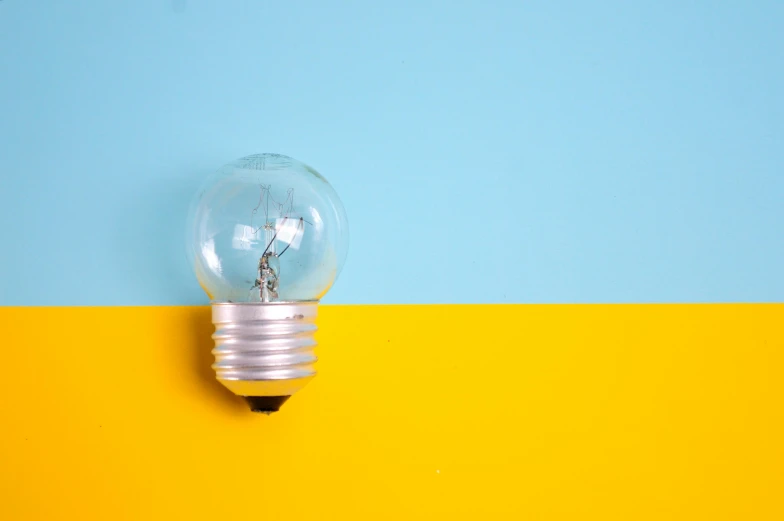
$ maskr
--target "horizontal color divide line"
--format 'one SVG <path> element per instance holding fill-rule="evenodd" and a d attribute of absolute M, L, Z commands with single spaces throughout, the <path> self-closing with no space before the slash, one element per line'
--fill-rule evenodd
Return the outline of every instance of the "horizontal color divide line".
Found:
<path fill-rule="evenodd" d="M 319 309 L 336 308 L 355 308 L 359 307 L 376 308 L 431 308 L 435 307 L 458 308 L 472 307 L 483 308 L 493 307 L 508 308 L 608 308 L 629 307 L 655 308 L 668 307 L 679 308 L 686 307 L 695 308 L 702 307 L 709 308 L 732 307 L 779 307 L 784 306 L 784 302 L 696 302 L 573 302 L 519 303 L 444 303 L 437 302 L 427 303 L 345 303 L 339 304 L 321 303 Z M 121 304 L 101 305 L 0 305 L 0 313 L 4 310 L 27 309 L 172 309 L 182 308 L 186 309 L 209 308 L 210 304 L 165 304 L 161 305 L 153 304 L 139 304 L 125 305 Z"/>

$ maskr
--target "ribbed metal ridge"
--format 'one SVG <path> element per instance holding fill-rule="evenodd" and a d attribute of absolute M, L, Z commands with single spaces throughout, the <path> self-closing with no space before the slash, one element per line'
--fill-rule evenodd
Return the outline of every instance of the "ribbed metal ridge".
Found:
<path fill-rule="evenodd" d="M 242 303 L 216 303 L 212 304 L 213 320 L 216 330 L 213 336 L 215 343 L 213 368 L 219 381 L 237 394 L 245 396 L 287 396 L 301 387 L 317 373 L 314 365 L 317 360 L 314 351 L 316 344 L 315 338 L 318 301 L 307 302 Z"/>

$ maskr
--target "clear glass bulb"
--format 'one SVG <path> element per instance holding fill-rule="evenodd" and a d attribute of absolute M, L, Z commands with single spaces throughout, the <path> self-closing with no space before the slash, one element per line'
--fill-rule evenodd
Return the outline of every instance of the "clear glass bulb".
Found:
<path fill-rule="evenodd" d="M 321 299 L 336 281 L 347 256 L 349 237 L 347 217 L 339 197 L 324 177 L 311 167 L 287 156 L 275 154 L 257 154 L 240 159 L 223 167 L 204 184 L 191 207 L 187 249 L 199 282 L 212 301 L 219 302 L 255 302 L 310 301 Z"/>

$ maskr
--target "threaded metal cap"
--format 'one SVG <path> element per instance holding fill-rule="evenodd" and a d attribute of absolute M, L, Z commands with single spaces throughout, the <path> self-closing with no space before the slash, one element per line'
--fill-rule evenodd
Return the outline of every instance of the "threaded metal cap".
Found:
<path fill-rule="evenodd" d="M 213 336 L 215 347 L 212 352 L 216 360 L 213 366 L 218 380 L 236 395 L 245 397 L 252 409 L 257 412 L 275 412 L 289 397 L 308 383 L 317 374 L 314 365 L 317 360 L 314 351 L 316 344 L 315 338 L 318 301 L 299 302 L 212 303 L 212 316 L 216 330 Z"/>

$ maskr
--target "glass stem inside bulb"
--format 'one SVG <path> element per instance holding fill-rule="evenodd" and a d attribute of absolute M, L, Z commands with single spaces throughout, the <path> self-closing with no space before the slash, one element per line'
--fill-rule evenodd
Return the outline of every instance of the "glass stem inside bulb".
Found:
<path fill-rule="evenodd" d="M 272 302 L 278 298 L 279 276 L 279 265 L 276 242 L 277 232 L 273 224 L 267 220 L 263 227 L 267 246 L 259 261 L 258 266 L 257 277 L 253 288 L 258 287 L 259 293 L 260 302 Z"/>
<path fill-rule="evenodd" d="M 278 299 L 279 275 L 279 267 L 278 256 L 272 252 L 267 252 L 261 258 L 259 262 L 256 284 L 259 288 L 261 302 L 271 302 Z"/>

